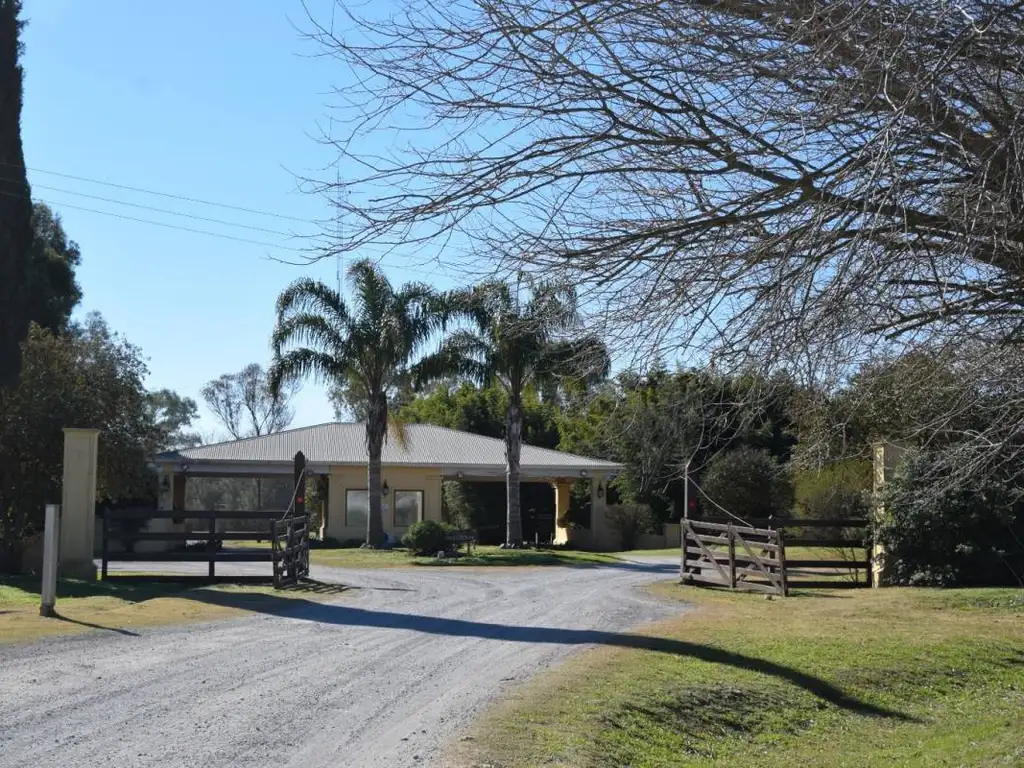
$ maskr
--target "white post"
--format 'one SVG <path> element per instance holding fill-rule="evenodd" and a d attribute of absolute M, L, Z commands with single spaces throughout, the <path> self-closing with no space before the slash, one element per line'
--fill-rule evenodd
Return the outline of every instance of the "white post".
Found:
<path fill-rule="evenodd" d="M 683 482 L 684 480 L 683 499 L 684 508 L 682 519 L 680 523 L 680 581 L 686 580 L 687 573 L 686 569 L 687 563 L 687 525 L 689 518 L 689 477 L 690 459 L 684 465 Z"/>
<path fill-rule="evenodd" d="M 46 617 L 52 617 L 56 615 L 55 609 L 58 557 L 59 528 L 60 520 L 60 505 L 51 504 L 46 505 L 45 518 L 43 560 L 40 615 Z"/>

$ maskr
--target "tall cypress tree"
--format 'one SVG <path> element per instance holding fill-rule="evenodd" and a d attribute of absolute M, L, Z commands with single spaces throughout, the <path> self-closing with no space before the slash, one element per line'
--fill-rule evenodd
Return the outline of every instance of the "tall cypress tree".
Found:
<path fill-rule="evenodd" d="M 20 121 L 23 98 L 23 72 L 18 62 L 22 49 L 19 37 L 23 23 L 20 19 L 21 0 L 0 0 L 0 387 L 10 386 L 17 382 L 21 366 L 21 343 L 27 335 L 29 310 L 27 292 L 33 235 L 32 224 L 32 206 L 26 173 L 20 129 Z"/>

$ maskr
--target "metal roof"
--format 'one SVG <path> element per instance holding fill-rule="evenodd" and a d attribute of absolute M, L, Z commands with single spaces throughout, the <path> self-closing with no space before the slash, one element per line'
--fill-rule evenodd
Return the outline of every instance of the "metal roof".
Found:
<path fill-rule="evenodd" d="M 289 430 L 277 433 L 158 454 L 156 461 L 163 464 L 184 462 L 194 466 L 211 464 L 290 465 L 296 453 L 301 450 L 309 465 L 366 465 L 368 456 L 365 446 L 365 426 L 360 423 L 344 423 L 336 422 Z M 393 436 L 386 441 L 381 463 L 396 466 L 440 466 L 451 471 L 483 472 L 505 471 L 504 440 L 426 424 L 408 424 L 407 429 L 407 445 L 403 448 Z M 520 465 L 525 474 L 586 470 L 612 472 L 622 471 L 623 466 L 616 463 L 523 444 Z"/>

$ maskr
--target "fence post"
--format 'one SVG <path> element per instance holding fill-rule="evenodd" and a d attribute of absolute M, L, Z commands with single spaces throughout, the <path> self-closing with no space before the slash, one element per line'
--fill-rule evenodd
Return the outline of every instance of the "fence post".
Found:
<path fill-rule="evenodd" d="M 684 582 L 689 580 L 689 576 L 687 567 L 688 553 L 688 539 L 690 528 L 689 519 L 683 519 L 681 527 L 681 551 L 680 574 L 680 581 Z"/>
<path fill-rule="evenodd" d="M 102 520 L 101 567 L 101 580 L 106 580 L 108 575 L 109 545 L 109 514 L 110 510 L 105 506 L 102 511 Z"/>
<path fill-rule="evenodd" d="M 47 504 L 45 510 L 45 522 L 41 598 L 40 615 L 46 617 L 55 617 L 55 612 L 57 573 L 60 511 L 60 505 Z"/>
<path fill-rule="evenodd" d="M 209 520 L 209 530 L 208 551 L 209 555 L 208 574 L 208 578 L 212 580 L 215 576 L 216 548 L 216 518 L 212 511 Z"/>
<path fill-rule="evenodd" d="M 784 597 L 788 596 L 788 582 L 786 572 L 786 566 L 785 547 L 783 529 L 779 528 L 776 532 L 777 537 L 779 570 L 780 574 L 782 595 Z"/>
<path fill-rule="evenodd" d="M 729 585 L 730 589 L 736 589 L 736 583 L 735 548 L 735 531 L 732 523 L 729 523 L 727 532 L 728 540 L 729 574 Z"/>
<path fill-rule="evenodd" d="M 278 522 L 272 519 L 270 522 L 271 534 L 272 563 L 273 573 L 273 582 L 275 589 L 279 589 L 281 585 L 280 580 L 280 564 L 278 559 L 279 555 L 278 536 Z"/>

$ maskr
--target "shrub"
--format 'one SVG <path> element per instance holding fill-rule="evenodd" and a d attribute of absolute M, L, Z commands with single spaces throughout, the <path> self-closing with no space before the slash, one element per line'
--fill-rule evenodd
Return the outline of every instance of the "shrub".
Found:
<path fill-rule="evenodd" d="M 907 459 L 894 479 L 887 484 L 884 495 L 885 513 L 876 530 L 876 538 L 884 546 L 888 582 L 898 584 L 946 586 L 1017 585 L 1024 572 L 1024 507 L 1021 487 L 1002 477 L 976 477 L 953 483 L 943 472 L 937 457 L 919 453 Z"/>
<path fill-rule="evenodd" d="M 337 538 L 326 536 L 321 539 L 310 539 L 309 543 L 310 549 L 328 549 L 341 548 L 343 545 Z"/>
<path fill-rule="evenodd" d="M 444 523 L 432 520 L 424 520 L 413 524 L 402 538 L 403 545 L 417 553 L 434 553 L 448 549 L 446 534 L 452 527 Z"/>
<path fill-rule="evenodd" d="M 700 481 L 700 485 L 707 497 L 731 513 L 744 518 L 766 518 L 772 515 L 788 516 L 793 504 L 793 489 L 788 477 L 773 456 L 765 450 L 742 446 L 728 452 L 716 455 L 709 463 Z M 712 504 L 703 504 L 708 516 L 715 516 L 721 512 Z"/>
<path fill-rule="evenodd" d="M 639 534 L 653 532 L 658 521 L 648 506 L 640 504 L 620 504 L 607 507 L 606 517 L 611 527 L 619 533 L 622 550 L 630 550 L 635 548 Z"/>
<path fill-rule="evenodd" d="M 798 516 L 818 520 L 860 518 L 870 515 L 872 476 L 872 464 L 864 459 L 849 459 L 828 465 L 819 470 L 807 470 L 798 474 L 794 482 L 795 508 Z"/>

